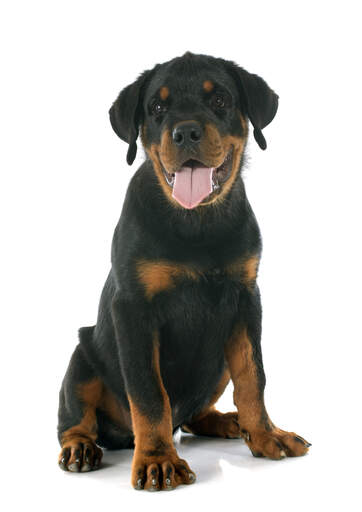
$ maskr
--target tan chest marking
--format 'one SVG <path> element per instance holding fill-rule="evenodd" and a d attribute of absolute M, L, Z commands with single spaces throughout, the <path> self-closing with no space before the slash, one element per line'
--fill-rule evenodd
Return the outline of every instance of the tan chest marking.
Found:
<path fill-rule="evenodd" d="M 237 276 L 246 286 L 250 288 L 254 287 L 256 281 L 258 270 L 260 258 L 258 255 L 254 255 L 243 261 L 237 261 L 231 264 L 227 268 L 227 273 L 233 276 Z"/>
<path fill-rule="evenodd" d="M 142 260 L 137 263 L 137 272 L 138 278 L 144 288 L 146 297 L 149 301 L 160 292 L 169 290 L 175 287 L 178 280 L 183 279 L 188 279 L 197 280 L 199 276 L 197 272 L 185 265 L 181 265 L 165 261 L 154 261 Z"/>

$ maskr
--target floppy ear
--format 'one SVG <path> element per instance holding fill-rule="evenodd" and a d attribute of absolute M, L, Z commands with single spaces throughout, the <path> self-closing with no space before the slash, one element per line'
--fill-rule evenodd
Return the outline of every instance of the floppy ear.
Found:
<path fill-rule="evenodd" d="M 136 156 L 137 150 L 136 140 L 138 139 L 139 127 L 143 118 L 143 110 L 142 103 L 145 84 L 150 75 L 151 71 L 144 71 L 135 82 L 129 85 L 122 90 L 116 100 L 113 104 L 109 111 L 110 120 L 112 127 L 115 132 L 121 139 L 129 144 L 127 155 L 127 163 L 131 166 Z"/>
<path fill-rule="evenodd" d="M 271 122 L 276 114 L 278 107 L 278 96 L 267 84 L 264 80 L 257 75 L 248 72 L 234 63 L 228 62 L 229 71 L 236 83 L 239 93 L 241 103 L 245 110 L 254 128 L 254 137 L 261 149 L 266 150 L 267 144 L 261 130 Z"/>

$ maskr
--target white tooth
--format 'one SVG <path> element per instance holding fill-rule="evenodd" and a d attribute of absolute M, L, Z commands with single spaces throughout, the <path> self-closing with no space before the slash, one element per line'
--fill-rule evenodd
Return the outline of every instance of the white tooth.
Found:
<path fill-rule="evenodd" d="M 173 185 L 174 181 L 174 177 L 171 175 L 167 174 L 165 175 L 167 183 L 171 186 Z"/>
<path fill-rule="evenodd" d="M 213 190 L 218 190 L 216 189 L 220 188 L 220 186 L 217 180 L 213 178 L 213 184 L 212 182 L 213 188 Z"/>

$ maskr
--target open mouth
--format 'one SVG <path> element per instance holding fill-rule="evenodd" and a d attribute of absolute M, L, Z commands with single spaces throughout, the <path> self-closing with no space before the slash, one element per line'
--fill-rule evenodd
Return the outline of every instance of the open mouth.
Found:
<path fill-rule="evenodd" d="M 212 194 L 220 192 L 223 183 L 231 176 L 233 149 L 232 147 L 227 154 L 223 163 L 218 167 L 208 167 L 200 161 L 192 159 L 185 162 L 179 170 L 174 173 L 170 174 L 163 168 L 163 172 L 167 183 L 172 189 L 172 195 L 184 208 L 191 209 L 197 206 Z"/>

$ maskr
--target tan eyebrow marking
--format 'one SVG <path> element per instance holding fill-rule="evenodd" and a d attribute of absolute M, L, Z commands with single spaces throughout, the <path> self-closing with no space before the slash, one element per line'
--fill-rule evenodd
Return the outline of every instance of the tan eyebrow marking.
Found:
<path fill-rule="evenodd" d="M 203 82 L 203 88 L 205 91 L 206 92 L 211 92 L 213 90 L 214 86 L 214 84 L 209 80 L 207 80 Z"/>
<path fill-rule="evenodd" d="M 165 101 L 168 97 L 169 95 L 169 91 L 168 87 L 164 86 L 160 88 L 160 96 L 161 100 Z"/>

